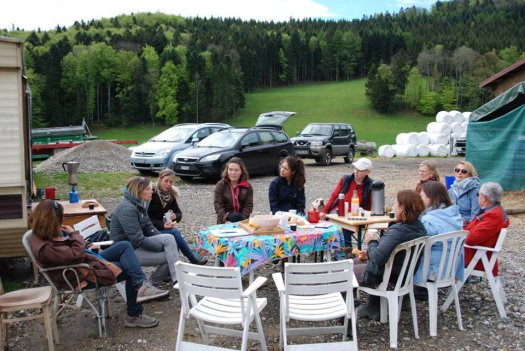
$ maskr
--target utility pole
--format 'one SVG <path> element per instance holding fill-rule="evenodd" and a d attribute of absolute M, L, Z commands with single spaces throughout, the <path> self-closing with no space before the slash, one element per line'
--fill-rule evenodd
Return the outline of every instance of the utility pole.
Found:
<path fill-rule="evenodd" d="M 199 74 L 197 71 L 195 74 L 195 78 L 196 96 L 196 122 L 199 123 Z"/>

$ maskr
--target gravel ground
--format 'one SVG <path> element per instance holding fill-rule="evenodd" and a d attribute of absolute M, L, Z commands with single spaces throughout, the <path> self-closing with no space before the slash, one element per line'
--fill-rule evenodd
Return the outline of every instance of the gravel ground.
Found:
<path fill-rule="evenodd" d="M 525 215 L 511 215 L 511 224 L 500 262 L 500 269 L 508 299 L 506 306 L 508 319 L 500 319 L 486 282 L 466 285 L 460 294 L 464 331 L 457 330 L 455 311 L 452 307 L 445 314 L 440 313 L 438 319 L 438 338 L 431 338 L 428 333 L 428 308 L 425 302 L 417 302 L 418 319 L 420 339 L 415 340 L 409 311 L 402 311 L 399 327 L 399 349 L 426 350 L 525 350 L 525 272 L 524 235 Z M 146 330 L 127 329 L 122 326 L 126 307 L 118 294 L 113 296 L 113 318 L 108 319 L 108 338 L 99 339 L 95 321 L 89 313 L 76 312 L 61 318 L 59 328 L 62 343 L 57 346 L 57 350 L 173 350 L 180 311 L 180 300 L 176 290 L 172 290 L 170 300 L 147 303 L 146 311 L 162 320 L 157 328 Z M 183 213 L 181 228 L 188 241 L 192 240 L 199 229 L 215 223 L 215 215 L 212 204 L 214 183 L 205 181 L 180 184 L 181 196 L 180 203 Z M 417 176 L 417 169 L 420 159 L 373 159 L 374 165 L 372 177 L 385 180 L 387 204 L 393 202 L 394 194 L 401 189 L 414 187 Z M 351 172 L 350 166 L 337 159 L 332 167 L 322 167 L 307 161 L 307 203 L 318 197 L 327 198 L 342 174 Z M 277 292 L 271 279 L 273 265 L 269 264 L 256 271 L 256 275 L 267 277 L 268 281 L 257 294 L 268 298 L 268 305 L 262 313 L 264 327 L 269 350 L 279 350 L 279 305 Z M 389 341 L 389 326 L 361 318 L 358 322 L 358 338 L 359 348 L 365 350 L 388 349 Z M 44 330 L 38 323 L 26 323 L 11 331 L 10 346 L 12 350 L 42 349 Z M 267 190 L 273 176 L 264 176 L 251 179 L 254 190 L 255 213 L 267 213 L 269 209 Z M 503 204 L 507 208 L 523 207 L 525 192 L 506 193 Z M 459 159 L 455 158 L 436 159 L 443 174 L 449 174 Z M 200 340 L 195 321 L 191 320 L 186 329 L 186 338 Z M 216 345 L 239 348 L 240 341 L 216 337 Z M 111 212 L 120 199 L 98 199 Z M 251 344 L 249 350 L 260 350 L 259 344 Z M 327 336 L 326 341 L 336 340 Z M 25 274 L 30 274 L 28 265 Z M 367 300 L 363 295 L 362 302 Z"/>

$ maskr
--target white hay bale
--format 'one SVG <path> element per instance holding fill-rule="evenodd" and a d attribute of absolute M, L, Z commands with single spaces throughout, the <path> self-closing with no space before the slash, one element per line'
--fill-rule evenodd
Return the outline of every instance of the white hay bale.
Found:
<path fill-rule="evenodd" d="M 464 122 L 469 122 L 471 114 L 473 113 L 471 112 L 464 112 L 462 113 Z"/>
<path fill-rule="evenodd" d="M 418 134 L 419 144 L 429 145 L 428 144 L 430 143 L 430 139 L 427 132 L 419 132 Z"/>
<path fill-rule="evenodd" d="M 468 127 L 469 122 L 464 122 L 460 123 L 462 124 L 463 131 L 466 132 Z"/>
<path fill-rule="evenodd" d="M 464 122 L 453 122 L 450 124 L 451 128 L 451 134 L 455 135 L 453 136 L 457 136 L 466 130 L 463 129 L 462 123 Z"/>
<path fill-rule="evenodd" d="M 449 144 L 450 136 L 450 134 L 434 133 L 428 133 L 429 138 L 430 140 L 430 144 L 436 144 L 445 145 Z"/>
<path fill-rule="evenodd" d="M 397 157 L 414 157 L 418 156 L 418 151 L 416 146 L 414 145 L 406 145 L 396 144 L 391 146 L 394 150 Z"/>
<path fill-rule="evenodd" d="M 421 157 L 427 157 L 430 153 L 430 151 L 428 145 L 424 144 L 420 144 L 416 146 L 416 147 L 418 151 L 418 156 Z"/>
<path fill-rule="evenodd" d="M 452 115 L 453 119 L 451 122 L 462 122 L 464 121 L 464 117 L 462 113 L 458 111 L 454 110 L 452 111 L 450 111 L 449 114 Z"/>
<path fill-rule="evenodd" d="M 449 151 L 449 147 L 441 144 L 430 144 L 428 146 L 430 153 L 431 156 L 437 156 L 441 157 L 448 156 Z"/>
<path fill-rule="evenodd" d="M 451 123 L 454 119 L 454 117 L 447 111 L 441 111 L 436 114 L 436 122 L 443 123 Z"/>
<path fill-rule="evenodd" d="M 451 128 L 449 124 L 448 123 L 436 122 L 430 122 L 427 126 L 427 131 L 430 135 L 430 133 L 449 134 L 451 133 Z"/>
<path fill-rule="evenodd" d="M 409 132 L 411 133 L 400 133 L 396 138 L 396 144 L 407 145 L 416 145 L 420 142 L 419 141 L 418 133 L 414 132 Z"/>
<path fill-rule="evenodd" d="M 466 130 L 465 132 L 463 132 L 460 134 L 455 137 L 464 138 L 466 139 L 467 135 L 467 134 Z"/>
<path fill-rule="evenodd" d="M 395 152 L 393 148 L 389 145 L 381 145 L 378 150 L 378 156 L 380 157 L 384 157 L 391 158 L 395 156 Z"/>

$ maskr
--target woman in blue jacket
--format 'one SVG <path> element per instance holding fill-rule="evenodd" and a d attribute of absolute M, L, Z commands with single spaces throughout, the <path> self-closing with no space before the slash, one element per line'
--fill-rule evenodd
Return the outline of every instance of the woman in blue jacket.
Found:
<path fill-rule="evenodd" d="M 457 205 L 453 205 L 447 193 L 446 187 L 440 182 L 434 181 L 430 181 L 422 185 L 421 197 L 426 208 L 420 219 L 424 226 L 429 236 L 432 236 L 454 231 L 462 230 L 463 222 Z M 419 265 L 414 277 L 414 282 L 418 283 L 429 278 L 438 273 L 440 260 L 441 259 L 443 247 L 439 244 L 432 247 L 430 261 L 430 265 L 428 273 L 429 277 L 422 277 L 422 264 Z M 462 249 L 456 268 L 456 279 L 463 280 L 464 270 L 464 257 Z M 419 262 L 424 262 L 422 257 Z"/>
<path fill-rule="evenodd" d="M 292 156 L 288 156 L 280 163 L 280 175 L 271 182 L 269 189 L 269 200 L 272 213 L 275 213 L 279 211 L 287 212 L 292 209 L 296 210 L 299 213 L 305 213 L 305 192 L 304 185 L 306 181 L 305 178 L 305 173 L 304 164 L 302 160 Z"/>
<path fill-rule="evenodd" d="M 455 180 L 448 191 L 449 196 L 453 204 L 455 204 L 459 207 L 459 211 L 464 222 L 463 225 L 464 227 L 476 216 L 480 209 L 478 199 L 478 194 L 480 186 L 480 183 L 476 169 L 469 161 L 463 161 L 458 163 L 454 169 L 455 175 Z"/>

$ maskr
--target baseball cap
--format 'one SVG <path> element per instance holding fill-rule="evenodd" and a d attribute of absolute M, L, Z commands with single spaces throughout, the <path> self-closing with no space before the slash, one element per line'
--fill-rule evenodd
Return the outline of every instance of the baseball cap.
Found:
<path fill-rule="evenodd" d="M 367 158 L 360 158 L 355 162 L 351 164 L 358 170 L 362 171 L 367 170 L 371 170 L 372 168 L 372 162 Z"/>

